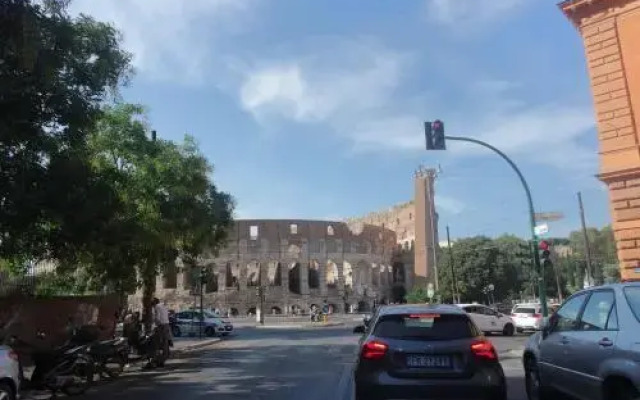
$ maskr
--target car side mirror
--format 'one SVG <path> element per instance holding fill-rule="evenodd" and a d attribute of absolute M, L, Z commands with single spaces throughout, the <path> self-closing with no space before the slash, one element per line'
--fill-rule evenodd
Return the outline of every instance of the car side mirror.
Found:
<path fill-rule="evenodd" d="M 360 325 L 358 326 L 357 326 L 353 329 L 353 333 L 356 334 L 364 334 L 366 330 L 366 327 L 364 325 Z"/>

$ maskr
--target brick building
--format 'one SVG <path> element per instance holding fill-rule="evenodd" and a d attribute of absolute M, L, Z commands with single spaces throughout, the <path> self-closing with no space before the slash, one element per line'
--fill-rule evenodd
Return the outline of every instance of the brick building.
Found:
<path fill-rule="evenodd" d="M 617 246 L 622 278 L 640 280 L 640 141 L 639 137 L 640 131 L 640 0 L 568 0 L 559 4 L 563 12 L 579 30 L 583 38 L 596 115 L 599 142 L 600 164 L 599 177 L 609 188 L 612 217 Z"/>

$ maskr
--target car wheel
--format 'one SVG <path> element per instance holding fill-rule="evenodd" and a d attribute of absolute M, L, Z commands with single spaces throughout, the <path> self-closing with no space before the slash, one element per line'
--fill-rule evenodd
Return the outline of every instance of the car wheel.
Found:
<path fill-rule="evenodd" d="M 527 361 L 525 368 L 525 385 L 527 396 L 529 400 L 550 400 L 550 390 L 543 385 L 540 379 L 539 371 L 535 360 L 531 359 Z"/>
<path fill-rule="evenodd" d="M 513 336 L 515 330 L 513 325 L 509 323 L 508 325 L 507 323 L 503 329 L 503 335 L 506 336 Z"/>
<path fill-rule="evenodd" d="M 15 400 L 15 394 L 13 389 L 8 384 L 4 383 L 0 383 L 0 400 Z"/>
<path fill-rule="evenodd" d="M 174 337 L 180 337 L 181 335 L 181 331 L 179 327 L 177 326 L 173 326 L 172 329 L 172 333 Z"/>
<path fill-rule="evenodd" d="M 215 336 L 215 332 L 214 328 L 210 327 L 207 327 L 204 332 L 207 337 L 211 337 Z"/>
<path fill-rule="evenodd" d="M 633 385 L 625 381 L 615 382 L 611 395 L 612 394 L 615 397 L 611 397 L 617 400 L 640 400 L 640 393 Z"/>
<path fill-rule="evenodd" d="M 371 392 L 373 391 L 365 390 L 360 387 L 356 386 L 355 389 L 355 393 L 354 400 L 384 400 L 380 397 L 378 397 Z"/>

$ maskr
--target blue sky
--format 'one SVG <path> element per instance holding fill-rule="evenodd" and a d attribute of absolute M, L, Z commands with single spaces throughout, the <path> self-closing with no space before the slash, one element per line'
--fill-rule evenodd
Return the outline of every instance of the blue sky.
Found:
<path fill-rule="evenodd" d="M 595 178 L 598 167 L 595 123 L 580 35 L 556 7 L 556 0 L 333 0 L 313 1 L 291 0 L 75 0 L 71 11 L 87 13 L 114 24 L 124 34 L 124 44 L 135 56 L 136 77 L 123 92 L 123 100 L 144 104 L 149 108 L 149 122 L 161 137 L 179 140 L 186 132 L 196 137 L 215 168 L 215 183 L 236 197 L 238 218 L 287 218 L 338 219 L 380 210 L 413 197 L 413 171 L 421 164 L 443 168 L 436 187 L 442 231 L 449 223 L 453 237 L 509 233 L 528 234 L 525 196 L 516 176 L 499 157 L 474 145 L 450 142 L 447 152 L 425 152 L 422 121 L 439 118 L 445 121 L 447 133 L 483 139 L 502 149 L 516 161 L 529 181 L 538 211 L 563 211 L 566 219 L 549 224 L 553 235 L 563 235 L 579 227 L 576 193 L 582 191 L 589 225 L 601 226 L 610 222 L 605 186 Z"/>

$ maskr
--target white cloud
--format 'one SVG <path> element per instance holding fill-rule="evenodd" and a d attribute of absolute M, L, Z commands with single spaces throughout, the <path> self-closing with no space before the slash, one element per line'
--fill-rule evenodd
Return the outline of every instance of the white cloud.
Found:
<path fill-rule="evenodd" d="M 516 12 L 521 10 L 525 5 L 533 3 L 533 0 L 426 0 L 427 16 L 430 21 L 456 29 L 466 31 L 490 24 L 509 16 Z"/>
<path fill-rule="evenodd" d="M 460 214 L 466 209 L 466 205 L 461 201 L 457 199 L 451 197 L 440 195 L 435 195 L 435 199 L 436 207 L 440 213 L 441 212 L 456 215 Z"/>
<path fill-rule="evenodd" d="M 332 53 L 317 53 L 291 60 L 273 62 L 247 71 L 240 89 L 240 100 L 243 107 L 263 122 L 271 117 L 277 116 L 300 122 L 329 122 L 336 126 L 350 123 L 352 119 L 367 116 L 370 110 L 385 106 L 399 83 L 401 65 L 404 60 L 403 56 L 364 42 L 339 43 Z"/>
<path fill-rule="evenodd" d="M 593 149 L 580 143 L 582 137 L 593 130 L 594 119 L 591 107 L 567 103 L 532 103 L 510 93 L 522 88 L 519 83 L 502 80 L 481 80 L 462 82 L 464 89 L 463 97 L 453 106 L 434 101 L 416 100 L 400 93 L 409 64 L 410 57 L 373 45 L 369 42 L 351 42 L 329 53 L 263 64 L 246 72 L 238 90 L 241 104 L 261 123 L 268 124 L 276 117 L 302 123 L 325 124 L 332 132 L 351 142 L 353 152 L 415 152 L 424 150 L 424 136 L 423 125 L 427 109 L 429 115 L 438 115 L 447 123 L 447 132 L 451 135 L 475 137 L 495 145 L 511 156 L 530 155 L 532 162 L 577 170 L 594 169 L 597 162 L 597 154 Z M 444 157 L 456 156 L 465 157 L 487 154 L 486 150 L 476 145 L 451 144 Z M 353 54 L 358 54 L 359 63 L 353 63 Z M 545 148 L 544 155 L 535 150 Z"/>
<path fill-rule="evenodd" d="M 217 36 L 223 32 L 237 30 L 245 23 L 244 19 L 257 0 L 190 0 L 186 1 L 166 0 L 76 0 L 71 3 L 70 10 L 72 14 L 84 13 L 93 16 L 98 20 L 111 23 L 123 33 L 125 48 L 134 54 L 133 64 L 143 75 L 145 79 L 177 81 L 183 83 L 201 82 L 205 78 L 212 61 Z"/>

